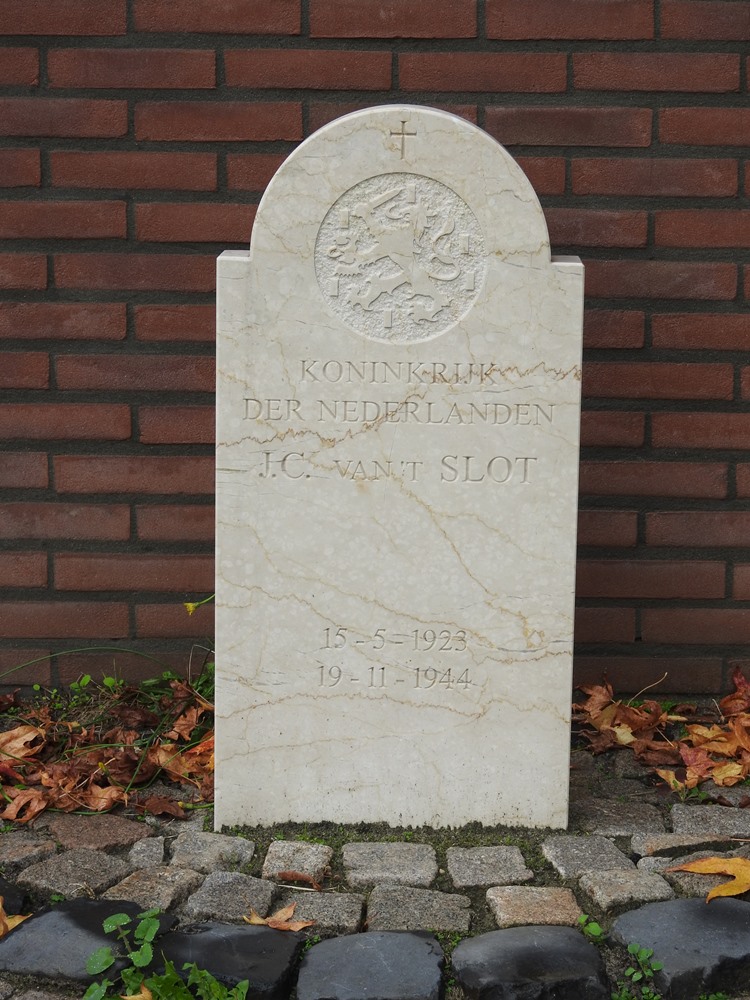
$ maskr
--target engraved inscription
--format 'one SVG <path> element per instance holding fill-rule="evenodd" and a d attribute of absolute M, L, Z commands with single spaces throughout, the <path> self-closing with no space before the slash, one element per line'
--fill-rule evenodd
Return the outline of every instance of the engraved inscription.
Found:
<path fill-rule="evenodd" d="M 445 691 L 467 690 L 472 684 L 468 668 L 457 670 L 453 668 L 416 667 L 407 669 L 407 678 L 402 676 L 392 679 L 386 666 L 369 666 L 362 675 L 339 665 L 326 666 L 318 663 L 318 687 L 334 688 L 340 685 L 345 688 L 351 685 L 359 685 L 364 688 L 375 688 L 382 689 L 403 684 L 420 689 L 433 689 L 440 692 Z"/>
<path fill-rule="evenodd" d="M 462 652 L 467 649 L 467 634 L 465 629 L 453 630 L 445 628 L 412 629 L 407 632 L 393 632 L 384 627 L 377 628 L 371 636 L 350 639 L 347 627 L 326 627 L 323 631 L 322 649 L 342 649 L 347 646 L 365 646 L 375 650 L 383 649 L 387 644 L 401 646 L 418 651 Z"/>
<path fill-rule="evenodd" d="M 435 693 L 467 691 L 472 685 L 470 670 L 460 662 L 464 659 L 458 655 L 468 650 L 468 634 L 465 629 L 447 628 L 439 625 L 399 631 L 385 626 L 376 628 L 369 634 L 357 633 L 347 627 L 334 625 L 323 629 L 320 654 L 330 653 L 335 659 L 334 663 L 317 660 L 318 686 L 325 688 L 341 688 L 345 690 L 393 688 L 431 690 Z M 400 656 L 403 660 L 398 667 L 381 663 L 365 665 L 350 654 L 358 652 L 366 653 L 382 651 Z M 419 654 L 427 654 L 426 664 L 418 665 L 412 662 L 412 656 L 420 659 Z"/>
<path fill-rule="evenodd" d="M 315 268 L 320 290 L 329 307 L 353 330 L 370 339 L 395 343 L 417 342 L 433 338 L 454 326 L 469 310 L 478 297 L 487 270 L 483 234 L 474 213 L 454 191 L 432 178 L 410 173 L 391 173 L 368 178 L 346 191 L 325 216 L 318 233 L 315 250 Z M 403 145 L 410 132 L 399 133 Z"/>

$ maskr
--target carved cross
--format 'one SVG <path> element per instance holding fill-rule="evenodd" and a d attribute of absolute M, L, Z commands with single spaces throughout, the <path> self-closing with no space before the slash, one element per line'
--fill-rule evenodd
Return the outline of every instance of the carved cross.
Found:
<path fill-rule="evenodd" d="M 417 132 L 408 132 L 405 127 L 408 120 L 401 120 L 401 131 L 391 131 L 390 134 L 393 137 L 401 137 L 401 159 L 405 159 L 405 142 L 407 137 L 416 136 Z"/>

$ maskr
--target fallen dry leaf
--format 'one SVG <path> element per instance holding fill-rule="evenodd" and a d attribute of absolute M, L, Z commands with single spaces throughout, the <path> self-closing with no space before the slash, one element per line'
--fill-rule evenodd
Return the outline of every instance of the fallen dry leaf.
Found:
<path fill-rule="evenodd" d="M 4 789 L 4 795 L 12 800 L 0 814 L 0 819 L 7 820 L 13 820 L 23 823 L 27 823 L 44 810 L 48 803 L 42 792 L 38 789 L 19 789 L 11 787 Z"/>
<path fill-rule="evenodd" d="M 119 995 L 122 1000 L 153 1000 L 153 994 L 143 981 L 140 986 L 139 993 L 128 995 Z"/>
<path fill-rule="evenodd" d="M 6 915 L 4 905 L 4 898 L 0 895 L 0 939 L 4 937 L 19 924 L 28 918 L 31 914 L 23 915 Z"/>
<path fill-rule="evenodd" d="M 750 682 L 748 682 L 739 666 L 736 666 L 731 677 L 735 687 L 735 691 L 728 695 L 719 702 L 719 707 L 724 716 L 731 717 L 750 710 Z"/>
<path fill-rule="evenodd" d="M 244 916 L 243 919 L 246 923 L 253 925 L 264 925 L 280 931 L 298 931 L 313 925 L 315 921 L 291 920 L 297 903 L 292 903 L 266 918 L 261 917 L 251 908 L 248 916 Z"/>
<path fill-rule="evenodd" d="M 204 711 L 203 707 L 199 705 L 195 705 L 189 707 L 176 721 L 171 731 L 166 734 L 168 738 L 173 739 L 181 738 L 187 740 L 189 739 L 199 720 Z"/>
<path fill-rule="evenodd" d="M 146 799 L 135 803 L 135 807 L 138 812 L 147 812 L 153 815 L 171 815 L 177 818 L 184 819 L 187 817 L 187 813 L 180 805 L 178 801 L 164 796 L 160 796 L 152 795 Z"/>
<path fill-rule="evenodd" d="M 323 886 L 319 883 L 309 874 L 293 870 L 286 870 L 276 873 L 276 880 L 288 882 L 302 882 L 308 884 L 316 891 L 322 891 Z"/>
<path fill-rule="evenodd" d="M 712 889 L 707 893 L 706 903 L 717 897 L 739 895 L 750 890 L 750 860 L 740 857 L 731 858 L 709 857 L 666 869 L 668 871 L 684 871 L 701 874 L 722 874 L 732 876 L 731 880 Z"/>
<path fill-rule="evenodd" d="M 44 733 L 42 729 L 29 725 L 22 725 L 0 734 L 0 756 L 6 757 L 17 760 L 34 756 L 41 749 L 41 745 L 30 746 L 30 744 L 43 739 Z"/>

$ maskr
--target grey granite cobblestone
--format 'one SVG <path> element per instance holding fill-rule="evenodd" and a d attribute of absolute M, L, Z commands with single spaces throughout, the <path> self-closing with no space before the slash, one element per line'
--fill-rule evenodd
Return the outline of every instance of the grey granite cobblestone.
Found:
<path fill-rule="evenodd" d="M 481 887 L 485 888 L 498 885 L 509 885 L 533 880 L 534 874 L 526 865 L 520 848 L 511 846 L 490 846 L 470 848 L 451 847 L 447 851 L 447 869 L 455 888 Z"/>
<path fill-rule="evenodd" d="M 272 883 L 237 872 L 215 871 L 207 876 L 199 889 L 190 896 L 185 905 L 185 913 L 188 918 L 196 920 L 214 919 L 232 922 L 242 922 L 244 916 L 249 915 L 251 908 L 263 918 L 269 913 L 276 889 Z"/>
<path fill-rule="evenodd" d="M 103 893 L 102 899 L 125 899 L 135 903 L 144 909 L 155 907 L 165 910 L 171 909 L 180 903 L 203 882 L 204 875 L 186 868 L 174 868 L 167 866 L 146 868 L 135 872 Z"/>
<path fill-rule="evenodd" d="M 574 879 L 593 871 L 605 871 L 615 869 L 624 869 L 631 870 L 635 868 L 633 862 L 622 853 L 610 840 L 600 836 L 579 836 L 562 834 L 549 837 L 542 843 L 542 852 L 563 879 Z"/>
<path fill-rule="evenodd" d="M 343 863 L 348 883 L 353 887 L 364 887 L 385 883 L 425 888 L 431 885 L 437 874 L 438 868 L 434 849 L 427 844 L 353 842 L 343 846 Z"/>
<path fill-rule="evenodd" d="M 262 870 L 262 877 L 266 879 L 278 879 L 283 872 L 293 872 L 308 876 L 320 884 L 333 855 L 333 850 L 326 845 L 303 842 L 273 841 L 267 851 Z"/>
<path fill-rule="evenodd" d="M 56 853 L 56 842 L 50 838 L 42 837 L 28 831 L 23 830 L 6 833 L 0 841 L 0 870 L 10 874 L 42 861 Z"/>
<path fill-rule="evenodd" d="M 99 851 L 80 849 L 63 852 L 26 868 L 17 879 L 18 885 L 41 897 L 48 898 L 54 894 L 59 894 L 67 898 L 88 897 L 101 893 L 128 875 L 133 870 L 127 862 Z"/>
<path fill-rule="evenodd" d="M 216 870 L 236 869 L 248 864 L 253 858 L 255 847 L 254 843 L 243 838 L 214 833 L 188 831 L 177 836 L 171 846 L 171 866 L 189 869 L 207 874 Z"/>
<path fill-rule="evenodd" d="M 470 924 L 470 898 L 465 896 L 403 886 L 382 885 L 373 889 L 368 900 L 368 926 L 370 930 L 408 931 L 419 930 L 468 932 Z"/>

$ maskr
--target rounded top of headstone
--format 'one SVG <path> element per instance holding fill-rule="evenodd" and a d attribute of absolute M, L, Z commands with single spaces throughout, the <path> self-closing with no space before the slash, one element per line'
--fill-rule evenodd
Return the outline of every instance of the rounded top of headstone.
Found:
<path fill-rule="evenodd" d="M 254 259 L 263 256 L 271 268 L 287 269 L 292 259 L 309 263 L 311 284 L 317 287 L 328 312 L 367 339 L 405 342 L 429 339 L 453 327 L 473 308 L 496 264 L 546 269 L 550 263 L 549 238 L 544 214 L 529 180 L 507 151 L 483 130 L 449 113 L 419 106 L 387 105 L 354 112 L 323 127 L 298 146 L 274 175 L 259 205 L 250 242 Z"/>

